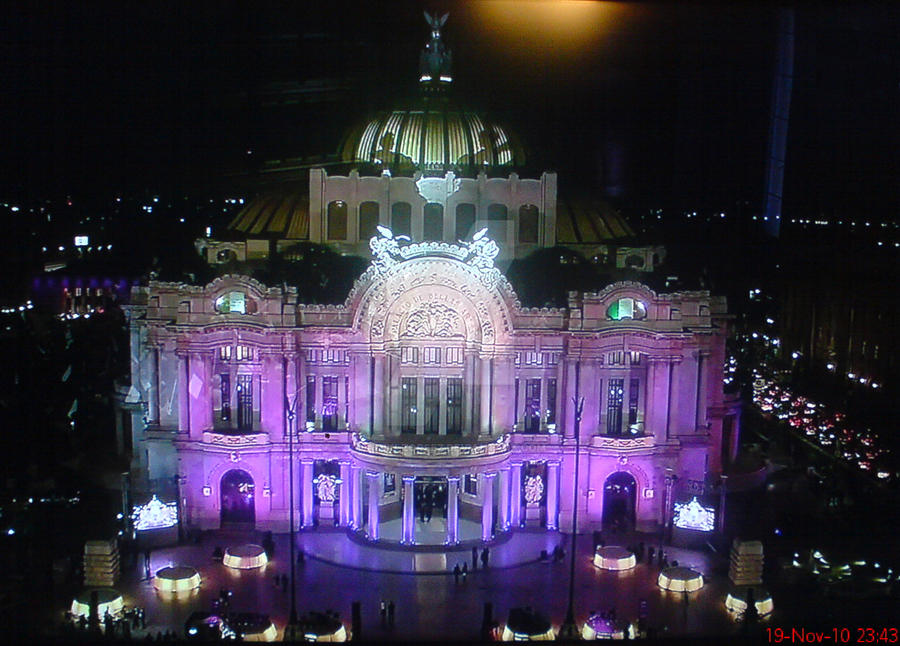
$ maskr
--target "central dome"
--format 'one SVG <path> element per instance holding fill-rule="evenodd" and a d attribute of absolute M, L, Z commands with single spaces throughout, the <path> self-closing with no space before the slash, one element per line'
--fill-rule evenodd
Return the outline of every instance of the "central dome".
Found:
<path fill-rule="evenodd" d="M 415 170 L 428 171 L 454 171 L 470 174 L 489 168 L 521 166 L 525 161 L 520 147 L 507 130 L 479 113 L 452 105 L 446 97 L 423 97 L 413 106 L 381 112 L 353 131 L 345 143 L 342 153 L 343 161 L 375 165 L 399 172 Z"/>
<path fill-rule="evenodd" d="M 452 55 L 441 39 L 440 30 L 448 16 L 433 17 L 426 12 L 425 17 L 431 29 L 431 37 L 423 49 L 420 62 L 419 97 L 409 105 L 382 112 L 353 129 L 342 147 L 342 161 L 369 165 L 401 173 L 415 171 L 440 173 L 451 170 L 470 175 L 487 169 L 521 166 L 525 162 L 521 148 L 506 129 L 475 111 L 452 104 L 449 96 L 452 80 Z"/>

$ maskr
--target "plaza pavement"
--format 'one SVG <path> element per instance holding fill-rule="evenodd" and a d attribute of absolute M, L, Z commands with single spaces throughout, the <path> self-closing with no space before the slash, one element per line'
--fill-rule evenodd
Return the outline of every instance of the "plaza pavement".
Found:
<path fill-rule="evenodd" d="M 307 557 L 297 568 L 297 604 L 299 615 L 308 610 L 337 610 L 349 631 L 352 601 L 361 602 L 362 637 L 366 640 L 415 641 L 479 640 L 484 602 L 492 602 L 494 619 L 503 625 L 511 607 L 530 606 L 542 612 L 557 628 L 564 621 L 567 606 L 570 536 L 539 530 L 521 530 L 491 548 L 489 569 L 472 570 L 470 548 L 442 553 L 417 553 L 371 546 L 352 540 L 336 528 L 298 532 L 298 546 Z M 707 581 L 703 589 L 687 596 L 662 591 L 656 586 L 658 567 L 643 563 L 627 573 L 603 572 L 592 565 L 591 534 L 579 535 L 576 565 L 575 610 L 579 626 L 592 610 L 616 609 L 619 619 L 637 619 L 639 599 L 648 600 L 650 624 L 659 636 L 737 635 L 739 628 L 723 607 L 727 589 L 726 560 L 710 553 L 666 547 L 668 559 L 701 571 Z M 142 554 L 136 567 L 125 571 L 118 586 L 127 606 L 145 607 L 148 633 L 173 629 L 182 637 L 186 618 L 195 610 L 209 610 L 222 587 L 233 590 L 232 611 L 269 613 L 281 634 L 288 619 L 290 594 L 274 584 L 275 574 L 290 574 L 288 535 L 275 535 L 275 558 L 262 570 L 234 571 L 211 559 L 214 547 L 261 541 L 261 532 L 206 532 L 200 543 L 157 549 L 151 553 L 152 572 L 171 565 L 190 565 L 200 570 L 202 588 L 188 599 L 165 599 L 156 593 L 150 581 L 143 579 Z M 397 608 L 394 628 L 382 626 L 379 611 L 380 600 L 393 600 Z M 540 550 L 563 544 L 568 554 L 564 562 L 539 561 Z M 646 545 L 655 545 L 653 536 L 606 536 L 607 544 L 626 544 L 644 540 Z M 456 585 L 452 572 L 453 565 L 469 560 L 469 579 Z M 55 608 L 58 621 L 67 606 Z"/>

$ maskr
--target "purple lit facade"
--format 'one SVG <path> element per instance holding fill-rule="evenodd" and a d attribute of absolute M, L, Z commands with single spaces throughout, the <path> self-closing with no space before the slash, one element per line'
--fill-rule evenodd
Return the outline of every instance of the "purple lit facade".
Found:
<path fill-rule="evenodd" d="M 338 524 L 369 538 L 410 544 L 424 542 L 416 518 L 433 513 L 441 518 L 441 543 L 489 539 L 524 525 L 571 530 L 573 487 L 578 486 L 579 532 L 619 520 L 649 531 L 664 523 L 672 504 L 667 478 L 688 482 L 714 482 L 736 451 L 739 430 L 737 402 L 725 400 L 722 387 L 728 317 L 724 300 L 704 291 L 658 294 L 636 282 L 617 282 L 596 293 L 571 293 L 566 309 L 521 308 L 513 289 L 493 263 L 498 248 L 486 237 L 457 245 L 429 242 L 404 244 L 384 232 L 372 240 L 373 261 L 341 306 L 299 305 L 295 288 L 271 288 L 243 276 L 224 276 L 204 287 L 155 282 L 131 292 L 132 386 L 126 401 L 132 412 L 135 485 L 147 491 L 178 476 L 183 521 L 188 528 L 213 529 L 232 522 L 252 523 L 257 529 L 288 530 L 288 432 L 294 431 L 295 516 L 299 528 Z M 575 401 L 583 397 L 580 481 L 575 484 Z"/>

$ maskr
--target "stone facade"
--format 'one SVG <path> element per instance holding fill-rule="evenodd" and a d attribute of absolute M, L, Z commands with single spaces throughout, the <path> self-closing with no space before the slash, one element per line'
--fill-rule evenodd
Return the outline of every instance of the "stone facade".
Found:
<path fill-rule="evenodd" d="M 619 282 L 595 293 L 571 293 L 566 309 L 523 309 L 506 279 L 493 263 L 500 250 L 483 230 L 464 243 L 409 243 L 385 229 L 369 242 L 375 259 L 340 306 L 299 305 L 295 288 L 271 288 L 243 276 L 224 276 L 203 287 L 157 282 L 132 290 L 133 477 L 140 488 L 180 476 L 183 520 L 190 527 L 213 529 L 232 516 L 230 486 L 243 490 L 254 526 L 281 531 L 288 527 L 290 454 L 294 460 L 295 519 L 301 528 L 331 521 L 379 539 L 379 524 L 393 518 L 402 523 L 401 543 L 415 543 L 414 488 L 424 481 L 441 483 L 448 544 L 459 541 L 459 517 L 480 521 L 482 540 L 527 523 L 568 530 L 577 487 L 580 531 L 597 526 L 616 515 L 647 530 L 663 522 L 667 500 L 666 476 L 701 483 L 715 479 L 737 446 L 737 413 L 723 398 L 722 377 L 728 320 L 724 299 L 704 291 L 658 294 L 639 283 Z M 580 456 L 579 483 L 574 482 L 576 450 Z M 730 429 L 723 449 L 723 422 Z"/>

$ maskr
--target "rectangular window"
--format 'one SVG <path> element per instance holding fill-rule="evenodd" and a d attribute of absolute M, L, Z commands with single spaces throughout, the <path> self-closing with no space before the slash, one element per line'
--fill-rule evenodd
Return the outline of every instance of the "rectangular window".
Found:
<path fill-rule="evenodd" d="M 238 429 L 242 431 L 252 430 L 253 422 L 253 404 L 252 381 L 252 375 L 238 375 L 237 398 L 238 396 Z"/>
<path fill-rule="evenodd" d="M 253 358 L 252 347 L 243 345 L 237 345 L 236 348 L 236 361 L 252 360 Z"/>
<path fill-rule="evenodd" d="M 556 424 L 556 408 L 557 386 L 557 382 L 556 378 L 551 378 L 547 380 L 547 399 L 546 422 L 549 424 Z"/>
<path fill-rule="evenodd" d="M 630 381 L 629 402 L 628 409 L 628 424 L 631 425 L 637 424 L 638 420 L 638 409 L 640 380 L 636 378 L 632 378 Z"/>
<path fill-rule="evenodd" d="M 323 393 L 322 404 L 323 409 L 322 414 L 323 431 L 336 431 L 338 419 L 338 377 L 332 376 L 322 378 L 323 387 L 322 388 Z"/>
<path fill-rule="evenodd" d="M 449 365 L 463 365 L 463 352 L 462 348 L 446 348 L 445 363 Z"/>
<path fill-rule="evenodd" d="M 538 433 L 540 428 L 541 414 L 540 405 L 541 383 L 541 379 L 526 379 L 524 423 L 526 433 Z"/>
<path fill-rule="evenodd" d="M 230 361 L 232 354 L 232 346 L 223 346 L 219 348 L 219 356 L 220 360 L 225 361 Z"/>
<path fill-rule="evenodd" d="M 611 436 L 617 436 L 621 435 L 622 427 L 622 412 L 624 389 L 624 379 L 610 379 L 608 391 L 607 406 L 607 434 Z"/>
<path fill-rule="evenodd" d="M 436 365 L 440 364 L 441 360 L 441 349 L 437 347 L 425 347 L 424 350 L 424 364 L 429 365 Z"/>
<path fill-rule="evenodd" d="M 439 418 L 440 408 L 439 385 L 440 380 L 437 378 L 424 378 L 424 411 L 425 415 L 424 422 L 424 433 L 429 434 L 437 434 L 439 431 Z"/>
<path fill-rule="evenodd" d="M 221 420 L 226 422 L 231 420 L 231 393 L 230 376 L 228 373 L 220 374 L 221 413 Z"/>
<path fill-rule="evenodd" d="M 401 349 L 401 364 L 418 364 L 418 348 L 416 347 L 403 346 Z"/>
<path fill-rule="evenodd" d="M 470 474 L 466 474 L 464 480 L 464 493 L 475 496 L 478 492 L 477 481 L 477 476 Z"/>
<path fill-rule="evenodd" d="M 462 378 L 448 378 L 447 383 L 447 419 L 446 432 L 449 434 L 462 434 L 462 408 L 463 382 Z"/>
<path fill-rule="evenodd" d="M 417 378 L 401 378 L 401 433 L 416 433 L 417 413 Z"/>
<path fill-rule="evenodd" d="M 306 381 L 306 421 L 309 422 L 315 423 L 316 419 L 316 380 L 315 376 L 307 376 Z"/>

